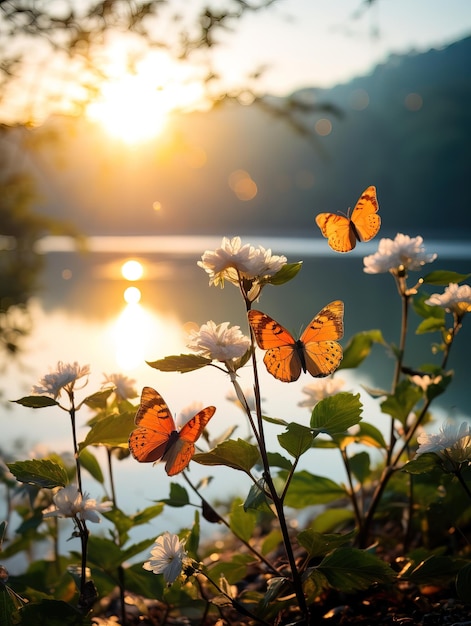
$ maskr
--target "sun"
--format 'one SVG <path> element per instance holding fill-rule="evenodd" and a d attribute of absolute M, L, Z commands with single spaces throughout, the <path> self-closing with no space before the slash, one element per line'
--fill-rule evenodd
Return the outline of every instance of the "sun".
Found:
<path fill-rule="evenodd" d="M 142 143 L 158 136 L 164 128 L 169 114 L 176 110 L 187 110 L 196 106 L 203 96 L 203 88 L 200 82 L 189 77 L 184 68 L 164 55 L 149 54 L 146 58 L 137 63 L 131 73 L 127 68 L 126 63 L 115 62 L 108 72 L 110 78 L 101 85 L 99 97 L 87 106 L 86 114 L 89 119 L 100 124 L 110 136 L 117 138 L 128 144 Z"/>

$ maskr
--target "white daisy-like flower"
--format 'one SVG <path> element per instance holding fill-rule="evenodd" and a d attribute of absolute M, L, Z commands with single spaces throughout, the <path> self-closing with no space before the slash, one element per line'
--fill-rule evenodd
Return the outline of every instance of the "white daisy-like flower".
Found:
<path fill-rule="evenodd" d="M 181 573 L 185 563 L 190 560 L 184 547 L 177 535 L 166 532 L 159 536 L 156 540 L 151 552 L 151 558 L 143 564 L 143 568 L 156 574 L 162 573 L 166 582 L 171 585 Z"/>
<path fill-rule="evenodd" d="M 435 453 L 444 460 L 452 461 L 455 465 L 471 461 L 471 427 L 469 423 L 463 422 L 459 425 L 452 422 L 447 422 L 440 427 L 439 432 L 430 434 L 422 433 L 418 436 L 419 447 L 416 453 L 417 456 L 427 453 Z"/>
<path fill-rule="evenodd" d="M 192 330 L 189 335 L 189 340 L 187 347 L 200 355 L 218 361 L 225 362 L 242 357 L 250 346 L 250 339 L 241 332 L 239 326 L 229 327 L 229 322 L 224 322 L 217 325 L 211 320 L 202 325 L 198 331 Z"/>
<path fill-rule="evenodd" d="M 312 409 L 317 403 L 325 398 L 336 394 L 344 387 L 345 381 L 340 378 L 321 378 L 302 388 L 302 392 L 308 396 L 307 398 L 298 403 L 298 406 Z"/>
<path fill-rule="evenodd" d="M 419 236 L 412 238 L 399 232 L 393 240 L 386 238 L 382 238 L 379 243 L 378 250 L 375 254 L 364 257 L 364 272 L 373 274 L 389 272 L 396 273 L 401 269 L 415 271 L 420 269 L 424 264 L 433 262 L 437 257 L 437 253 L 427 254 L 423 245 L 423 238 Z"/>
<path fill-rule="evenodd" d="M 438 306 L 443 308 L 448 312 L 455 313 L 459 318 L 463 317 L 465 313 L 471 312 L 471 286 L 464 284 L 460 286 L 455 283 L 450 283 L 443 293 L 444 294 L 433 294 L 424 302 L 431 306 Z"/>
<path fill-rule="evenodd" d="M 90 369 L 89 365 L 81 366 L 76 362 L 70 364 L 59 361 L 57 365 L 57 370 L 46 375 L 40 380 L 38 385 L 33 386 L 32 393 L 38 395 L 49 395 L 56 399 L 59 397 L 63 388 L 69 395 L 74 389 L 76 381 L 90 374 Z M 88 378 L 82 385 L 83 388 L 88 382 Z"/>
<path fill-rule="evenodd" d="M 135 387 L 136 381 L 119 373 L 113 373 L 109 375 L 104 374 L 104 380 L 103 385 L 107 385 L 111 384 L 115 387 L 114 392 L 117 400 L 120 401 L 136 398 L 138 393 Z"/>
<path fill-rule="evenodd" d="M 113 505 L 111 501 L 107 501 L 99 503 L 94 499 L 88 498 L 86 494 L 82 495 L 74 485 L 68 485 L 57 492 L 53 497 L 54 504 L 43 511 L 43 517 L 65 517 L 74 518 L 78 517 L 82 520 L 97 523 L 101 521 L 98 512 L 105 512 L 110 511 Z"/>
<path fill-rule="evenodd" d="M 252 281 L 258 281 L 274 275 L 286 264 L 287 260 L 285 256 L 272 255 L 271 250 L 261 246 L 255 247 L 249 244 L 242 245 L 240 237 L 235 237 L 231 239 L 224 237 L 220 248 L 213 251 L 205 251 L 198 265 L 206 271 L 210 278 L 210 285 L 224 285 L 225 279 L 239 286 L 241 278 Z"/>

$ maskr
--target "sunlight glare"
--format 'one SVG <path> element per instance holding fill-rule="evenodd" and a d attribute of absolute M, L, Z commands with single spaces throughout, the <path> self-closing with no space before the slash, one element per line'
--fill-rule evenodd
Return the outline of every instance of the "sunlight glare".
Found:
<path fill-rule="evenodd" d="M 191 108 L 203 98 L 203 86 L 195 80 L 190 80 L 184 67 L 176 63 L 161 53 L 154 53 L 137 63 L 132 74 L 127 70 L 122 55 L 111 62 L 109 73 L 114 77 L 101 86 L 101 96 L 89 104 L 86 111 L 89 119 L 98 123 L 112 136 L 120 139 L 128 144 L 134 144 L 153 139 L 160 134 L 164 127 L 168 116 L 174 110 Z"/>
<path fill-rule="evenodd" d="M 116 321 L 113 330 L 113 334 L 115 349 L 116 361 L 119 367 L 124 370 L 129 370 L 137 368 L 145 362 L 145 351 L 148 347 L 149 337 L 152 337 L 152 328 L 150 316 L 140 304 L 136 303 L 129 303 L 124 309 Z"/>
<path fill-rule="evenodd" d="M 124 292 L 123 296 L 126 303 L 129 304 L 137 304 L 141 299 L 141 294 L 140 290 L 136 287 L 128 287 Z"/>
<path fill-rule="evenodd" d="M 138 261 L 133 259 L 127 261 L 122 265 L 121 269 L 121 273 L 124 278 L 129 281 L 136 281 L 140 279 L 143 275 L 144 270 L 143 265 Z"/>

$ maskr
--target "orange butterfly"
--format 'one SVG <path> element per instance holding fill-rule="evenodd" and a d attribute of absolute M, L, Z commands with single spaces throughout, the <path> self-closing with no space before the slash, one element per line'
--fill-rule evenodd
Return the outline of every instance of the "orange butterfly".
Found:
<path fill-rule="evenodd" d="M 129 449 L 134 458 L 140 462 L 166 461 L 165 470 L 170 477 L 186 469 L 195 451 L 195 443 L 214 414 L 216 409 L 212 406 L 207 407 L 199 412 L 192 418 L 178 431 L 169 409 L 161 395 L 151 387 L 144 387 L 142 391 L 141 400 L 135 419 L 135 423 L 138 427 L 129 435 Z"/>
<path fill-rule="evenodd" d="M 313 377 L 323 377 L 335 372 L 343 357 L 342 348 L 335 340 L 343 337 L 343 321 L 344 305 L 342 301 L 337 300 L 327 305 L 316 315 L 302 334 L 300 339 L 296 340 L 286 329 L 273 319 L 264 313 L 257 310 L 249 311 L 248 318 L 258 345 L 262 349 L 267 351 L 264 357 L 264 362 L 269 373 L 279 380 L 286 382 L 292 382 L 298 379 L 302 371 L 308 371 Z"/>
<path fill-rule="evenodd" d="M 328 243 L 331 248 L 338 252 L 350 252 L 355 246 L 357 240 L 363 242 L 370 241 L 378 233 L 381 223 L 381 218 L 377 213 L 379 208 L 376 195 L 376 190 L 375 186 L 370 186 L 363 193 L 359 199 L 350 217 L 343 215 L 331 213 L 320 213 L 316 218 L 316 222 L 320 229 L 324 237 L 328 238 Z"/>

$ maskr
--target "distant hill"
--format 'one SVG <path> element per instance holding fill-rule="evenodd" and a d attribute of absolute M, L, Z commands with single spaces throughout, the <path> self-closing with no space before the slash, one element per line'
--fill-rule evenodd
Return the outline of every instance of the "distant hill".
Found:
<path fill-rule="evenodd" d="M 369 184 L 377 185 L 384 235 L 393 236 L 397 231 L 439 237 L 471 237 L 471 40 L 471 36 L 439 50 L 393 57 L 367 75 L 327 90 L 303 89 L 290 98 L 303 102 L 335 105 L 342 113 L 341 117 L 324 113 L 300 113 L 299 120 L 313 131 L 314 142 L 294 131 L 280 116 L 271 115 L 257 105 L 223 104 L 209 112 L 174 117 L 163 135 L 142 149 L 123 149 L 83 121 L 72 127 L 55 120 L 49 124 L 61 133 L 63 141 L 42 147 L 36 169 L 43 197 L 36 207 L 41 213 L 71 219 L 84 234 L 162 234 L 169 233 L 246 234 L 250 233 L 319 234 L 313 218 L 319 211 L 346 211 Z M 280 99 L 270 98 L 272 106 L 283 104 Z M 251 200 L 240 200 L 254 192 L 258 191 Z"/>

